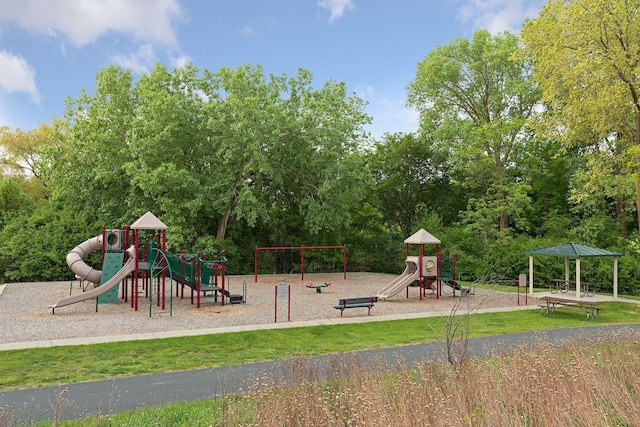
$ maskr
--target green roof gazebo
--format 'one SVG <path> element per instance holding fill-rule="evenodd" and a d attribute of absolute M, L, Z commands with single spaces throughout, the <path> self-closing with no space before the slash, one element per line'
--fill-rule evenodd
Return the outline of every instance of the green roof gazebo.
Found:
<path fill-rule="evenodd" d="M 613 297 L 618 298 L 618 258 L 624 254 L 593 247 L 578 243 L 570 242 L 553 246 L 526 251 L 525 254 L 529 255 L 529 293 L 533 294 L 533 256 L 553 256 L 565 258 L 565 280 L 569 281 L 569 259 L 575 259 L 575 265 L 576 299 L 580 299 L 580 258 L 608 257 L 613 257 L 614 261 L 613 282 Z"/>

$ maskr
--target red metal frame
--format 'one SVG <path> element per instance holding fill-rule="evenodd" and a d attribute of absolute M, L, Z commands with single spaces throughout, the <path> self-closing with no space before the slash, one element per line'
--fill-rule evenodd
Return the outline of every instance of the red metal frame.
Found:
<path fill-rule="evenodd" d="M 343 276 L 346 281 L 347 268 L 346 265 L 347 259 L 346 250 L 346 243 L 341 246 L 311 246 L 289 247 L 255 247 L 254 254 L 254 281 L 258 282 L 258 277 L 259 251 L 295 250 L 301 250 L 301 280 L 304 280 L 304 250 L 327 249 L 343 249 Z"/>

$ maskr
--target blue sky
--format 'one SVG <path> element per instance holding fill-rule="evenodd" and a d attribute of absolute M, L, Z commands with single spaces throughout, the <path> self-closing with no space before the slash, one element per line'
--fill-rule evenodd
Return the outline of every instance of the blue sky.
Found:
<path fill-rule="evenodd" d="M 112 63 L 131 68 L 137 75 L 150 71 L 158 60 L 170 67 L 179 67 L 190 61 L 201 69 L 218 70 L 221 66 L 237 67 L 244 64 L 262 65 L 267 73 L 293 75 L 299 66 L 310 70 L 318 87 L 329 79 L 346 82 L 349 91 L 368 101 L 367 113 L 373 117 L 373 124 L 367 128 L 376 139 L 386 132 L 411 132 L 417 130 L 417 114 L 405 107 L 407 84 L 414 78 L 417 64 L 429 51 L 458 37 L 468 38 L 478 29 L 485 28 L 494 33 L 506 30 L 518 33 L 524 18 L 536 16 L 546 0 L 19 0 L 0 0 L 0 126 L 29 130 L 62 116 L 66 97 L 77 98 L 83 88 L 92 93 L 94 89 L 95 73 Z"/>

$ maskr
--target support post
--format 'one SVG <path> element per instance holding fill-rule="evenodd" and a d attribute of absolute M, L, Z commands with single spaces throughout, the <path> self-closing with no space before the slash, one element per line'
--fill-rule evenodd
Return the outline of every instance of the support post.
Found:
<path fill-rule="evenodd" d="M 346 244 L 343 244 L 343 279 L 346 280 L 347 272 L 347 248 Z"/>
<path fill-rule="evenodd" d="M 301 281 L 304 281 L 304 246 L 302 246 L 300 247 L 301 251 Z"/>
<path fill-rule="evenodd" d="M 533 282 L 534 276 L 533 261 L 533 257 L 531 254 L 529 257 L 529 293 L 533 295 Z"/>
<path fill-rule="evenodd" d="M 580 277 L 580 258 L 576 258 L 576 270 L 575 274 L 576 282 L 576 299 L 580 299 L 581 288 Z"/>
<path fill-rule="evenodd" d="M 618 256 L 614 257 L 614 263 L 613 282 L 613 296 L 614 298 L 618 298 Z"/>
<path fill-rule="evenodd" d="M 257 283 L 258 273 L 258 248 L 259 247 L 255 246 L 254 253 L 254 282 Z"/>

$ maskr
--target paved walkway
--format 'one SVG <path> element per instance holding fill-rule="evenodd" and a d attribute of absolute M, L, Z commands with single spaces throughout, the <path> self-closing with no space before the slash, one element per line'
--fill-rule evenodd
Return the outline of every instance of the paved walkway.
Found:
<path fill-rule="evenodd" d="M 442 341 L 423 344 L 312 357 L 300 359 L 255 363 L 233 366 L 121 378 L 64 385 L 0 392 L 0 424 L 9 426 L 29 424 L 38 421 L 77 419 L 93 415 L 104 415 L 179 401 L 193 401 L 211 398 L 218 398 L 243 392 L 259 384 L 266 386 L 273 384 L 294 384 L 302 375 L 296 375 L 297 367 L 311 367 L 320 379 L 327 379 L 332 373 L 332 366 L 343 366 L 356 360 L 366 369 L 385 371 L 415 367 L 428 361 L 445 361 L 445 345 Z M 558 347 L 579 341 L 583 345 L 593 342 L 617 341 L 624 337 L 635 339 L 640 333 L 640 324 L 630 324 L 561 329 L 470 339 L 468 343 L 469 355 L 473 357 L 490 357 L 514 351 L 533 351 L 541 345 Z"/>

